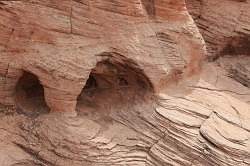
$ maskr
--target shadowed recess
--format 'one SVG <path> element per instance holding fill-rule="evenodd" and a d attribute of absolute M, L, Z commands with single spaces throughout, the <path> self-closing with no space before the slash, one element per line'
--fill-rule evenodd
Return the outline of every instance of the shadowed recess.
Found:
<path fill-rule="evenodd" d="M 231 38 L 231 40 L 230 41 L 222 51 L 221 53 L 225 55 L 250 55 L 250 34 L 249 36 L 235 37 Z"/>
<path fill-rule="evenodd" d="M 155 2 L 154 1 L 156 0 L 141 0 L 142 3 L 144 7 L 147 12 L 148 15 L 150 16 L 154 16 L 155 14 Z"/>
<path fill-rule="evenodd" d="M 133 63 L 129 63 L 120 59 L 118 60 L 111 58 L 97 63 L 96 67 L 92 70 L 86 83 L 81 93 L 78 98 L 77 110 L 82 110 L 87 109 L 102 110 L 108 111 L 112 108 L 123 106 L 134 105 L 131 103 L 135 103 L 135 101 L 142 102 L 152 101 L 153 91 L 152 85 L 149 80 L 145 75 L 140 69 L 133 66 Z"/>
<path fill-rule="evenodd" d="M 16 95 L 15 93 L 16 98 L 17 112 L 20 113 L 24 114 L 28 116 L 36 116 L 40 114 L 49 112 L 49 108 L 46 104 L 44 96 L 44 89 L 39 80 L 38 77 L 31 73 L 25 71 L 22 76 L 19 80 L 16 86 Z"/>

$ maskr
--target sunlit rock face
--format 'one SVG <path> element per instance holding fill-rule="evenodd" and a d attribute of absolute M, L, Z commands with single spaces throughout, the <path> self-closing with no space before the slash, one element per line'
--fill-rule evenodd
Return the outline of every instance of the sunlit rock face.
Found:
<path fill-rule="evenodd" d="M 250 165 L 250 68 L 249 50 L 248 46 L 249 40 L 248 32 L 250 24 L 247 8 L 249 1 L 227 0 L 223 1 L 175 0 L 22 0 L 18 1 L 0 1 L 0 146 L 0 165 L 7 166 L 21 165 L 80 166 L 153 165 L 157 166 L 174 165 L 242 165 Z M 207 62 L 207 57 L 217 61 Z"/>

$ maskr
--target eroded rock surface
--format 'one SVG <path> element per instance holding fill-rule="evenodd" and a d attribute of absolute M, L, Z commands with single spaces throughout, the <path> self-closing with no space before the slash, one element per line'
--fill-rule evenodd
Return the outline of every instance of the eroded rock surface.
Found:
<path fill-rule="evenodd" d="M 153 165 L 157 166 L 174 165 L 198 165 L 245 166 L 250 165 L 250 63 L 248 47 L 250 22 L 248 8 L 249 1 L 226 0 L 222 1 L 212 0 L 207 1 L 199 0 L 162 0 L 132 0 L 128 1 L 116 0 L 75 0 L 51 1 L 22 0 L 18 1 L 0 1 L 0 145 L 0 166 L 32 166 L 36 165 L 49 166 L 83 166 Z M 211 60 L 217 61 L 207 62 L 206 56 Z"/>
<path fill-rule="evenodd" d="M 214 59 L 221 56 L 226 55 L 250 55 L 250 19 L 249 21 L 250 13 L 249 9 L 250 5 L 250 0 L 186 0 L 188 8 L 205 40 L 206 40 L 208 53 L 210 59 Z"/>

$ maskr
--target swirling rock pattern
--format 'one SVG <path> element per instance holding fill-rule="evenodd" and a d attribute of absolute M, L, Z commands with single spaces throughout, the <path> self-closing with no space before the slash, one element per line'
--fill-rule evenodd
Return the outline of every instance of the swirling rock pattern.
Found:
<path fill-rule="evenodd" d="M 186 0 L 103 0 L 22 0 L 14 1 L 0 0 L 0 148 L 0 166 L 31 166 L 35 165 L 50 166 L 83 166 L 153 165 L 157 166 L 174 165 L 200 165 L 245 166 L 250 165 L 250 87 L 249 31 L 250 23 L 248 8 L 250 1 L 222 0 Z"/>

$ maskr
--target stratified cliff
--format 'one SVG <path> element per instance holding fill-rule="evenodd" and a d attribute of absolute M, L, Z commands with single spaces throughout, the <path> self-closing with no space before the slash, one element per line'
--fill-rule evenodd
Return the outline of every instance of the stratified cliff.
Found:
<path fill-rule="evenodd" d="M 250 165 L 250 23 L 250 0 L 90 0 L 24 0 L 14 1 L 0 0 L 0 7 L 0 166 L 32 166 L 36 165 L 49 166 L 84 166 L 153 165 L 157 166 L 174 165 L 186 166 L 197 165 L 244 166 Z"/>
<path fill-rule="evenodd" d="M 208 55 L 215 58 L 219 56 L 228 55 L 250 55 L 250 18 L 250 9 L 249 11 L 250 3 L 248 0 L 187 0 L 187 6 L 197 25 L 207 44 L 207 48 L 209 53 Z"/>

